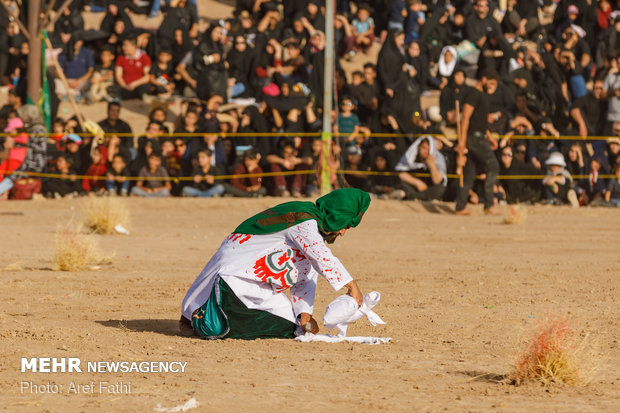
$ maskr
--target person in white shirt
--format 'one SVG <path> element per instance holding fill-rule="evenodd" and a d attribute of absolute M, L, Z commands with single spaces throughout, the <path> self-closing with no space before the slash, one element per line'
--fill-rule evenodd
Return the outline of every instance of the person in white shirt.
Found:
<path fill-rule="evenodd" d="M 362 190 L 350 188 L 336 190 L 318 199 L 316 203 L 295 201 L 278 205 L 248 219 L 226 238 L 189 289 L 183 301 L 180 327 L 183 334 L 213 339 L 224 338 L 252 339 L 261 338 L 292 338 L 303 331 L 318 332 L 318 325 L 312 316 L 316 287 L 319 273 L 337 291 L 346 286 L 350 295 L 361 305 L 364 297 L 357 284 L 339 260 L 332 253 L 326 243 L 333 243 L 338 236 L 343 236 L 348 229 L 357 226 L 370 203 L 370 196 Z M 290 299 L 285 293 L 290 289 Z"/>

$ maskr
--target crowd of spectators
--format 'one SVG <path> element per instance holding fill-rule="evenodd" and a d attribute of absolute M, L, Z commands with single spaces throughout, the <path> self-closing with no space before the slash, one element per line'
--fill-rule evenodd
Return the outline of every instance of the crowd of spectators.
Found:
<path fill-rule="evenodd" d="M 536 202 L 608 205 L 620 203 L 620 1 L 597 0 L 379 0 L 363 2 L 337 0 L 334 25 L 336 54 L 334 138 L 325 159 L 333 170 L 346 170 L 331 176 L 333 186 L 355 186 L 387 199 L 453 200 L 458 181 L 447 177 L 456 170 L 451 137 L 458 121 L 458 108 L 470 84 L 490 69 L 500 76 L 487 82 L 490 140 L 500 162 L 500 175 L 534 175 L 542 178 L 497 180 L 495 187 L 496 202 Z M 239 0 L 230 19 L 209 21 L 208 30 L 201 32 L 196 1 L 76 0 L 58 17 L 49 35 L 68 82 L 49 70 L 50 85 L 57 99 L 74 98 L 81 106 L 107 100 L 108 115 L 98 123 L 107 136 L 101 141 L 84 136 L 78 120 L 55 118 L 46 150 L 45 170 L 63 177 L 43 180 L 41 191 L 49 197 L 75 196 L 87 193 L 145 196 L 316 196 L 324 149 L 320 139 L 303 134 L 322 131 L 325 30 L 325 3 L 320 0 Z M 3 7 L 0 11 L 0 79 L 11 88 L 8 102 L 0 111 L 1 130 L 15 134 L 1 139 L 0 168 L 7 176 L 25 169 L 30 128 L 41 123 L 18 121 L 25 106 L 28 42 Z M 146 131 L 134 131 L 121 117 L 123 101 L 142 98 L 151 108 Z M 135 26 L 133 16 L 139 13 L 154 17 L 163 12 L 162 24 L 155 30 Z M 183 109 L 170 130 L 166 125 L 167 101 L 183 99 Z M 84 30 L 83 11 L 106 13 L 98 30 Z M 223 175 L 259 174 L 263 172 L 283 172 L 275 177 L 218 179 Z M 438 105 L 422 109 L 421 98 L 426 95 L 438 96 Z M 5 198 L 17 179 L 4 178 L 0 191 Z M 474 185 L 468 200 L 479 203 L 482 190 Z M 363 62 L 356 69 L 345 74 L 344 61 Z M 273 132 L 285 132 L 279 139 L 260 135 Z M 99 176 L 107 179 L 75 179 L 76 175 Z M 219 133 L 243 133 L 244 137 L 222 137 Z M 400 134 L 391 138 L 377 137 L 377 133 Z M 599 140 L 567 138 L 601 136 Z M 543 137 L 539 139 L 524 139 L 528 135 Z"/>

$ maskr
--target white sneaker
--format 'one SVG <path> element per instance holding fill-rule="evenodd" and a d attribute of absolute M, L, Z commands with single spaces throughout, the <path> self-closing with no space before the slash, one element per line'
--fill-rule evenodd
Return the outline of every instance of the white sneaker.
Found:
<path fill-rule="evenodd" d="M 406 196 L 406 194 L 404 190 L 400 189 L 396 189 L 391 192 L 389 196 L 391 200 L 403 200 Z"/>

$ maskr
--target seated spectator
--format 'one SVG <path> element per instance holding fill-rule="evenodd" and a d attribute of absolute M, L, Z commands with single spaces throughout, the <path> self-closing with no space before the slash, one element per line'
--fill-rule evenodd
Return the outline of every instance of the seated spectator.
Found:
<path fill-rule="evenodd" d="M 437 143 L 431 136 L 423 136 L 419 138 L 409 147 L 396 166 L 395 170 L 400 172 L 399 177 L 407 199 L 417 199 L 425 201 L 429 201 L 435 199 L 441 199 L 446 189 L 447 181 L 447 175 L 446 160 L 437 147 Z M 430 177 L 417 177 L 413 175 L 420 173 L 430 174 Z"/>
<path fill-rule="evenodd" d="M 87 101 L 90 103 L 95 103 L 104 100 L 110 103 L 113 99 L 108 92 L 109 88 L 114 85 L 114 77 L 115 67 L 114 65 L 115 55 L 112 47 L 106 46 L 101 51 L 99 58 L 101 63 L 95 66 L 93 75 L 91 79 L 91 86 L 87 96 Z"/>
<path fill-rule="evenodd" d="M 231 178 L 230 184 L 224 184 L 226 188 L 226 192 L 238 197 L 261 197 L 267 194 L 266 188 L 262 186 L 262 182 L 263 178 L 259 177 L 240 177 L 236 178 Z M 255 148 L 250 148 L 244 152 L 242 161 L 238 163 L 232 175 L 262 174 L 263 170 L 259 165 L 261 158 L 260 153 Z"/>
<path fill-rule="evenodd" d="M 71 165 L 71 167 L 76 173 L 81 174 L 85 172 L 89 161 L 86 165 L 82 165 L 81 155 L 79 151 L 83 141 L 77 134 L 71 133 L 66 135 L 62 138 L 61 143 L 64 147 L 64 151 L 65 159 L 67 159 Z"/>
<path fill-rule="evenodd" d="M 103 195 L 106 191 L 106 184 L 104 180 L 95 178 L 106 176 L 107 166 L 107 160 L 102 156 L 101 147 L 95 147 L 91 152 L 92 163 L 85 172 L 86 176 L 94 178 L 83 179 L 82 184 L 82 189 L 87 193 L 93 192 L 96 195 Z"/>
<path fill-rule="evenodd" d="M 152 65 L 150 57 L 145 53 L 137 48 L 137 41 L 135 37 L 130 37 L 123 40 L 122 44 L 123 54 L 116 59 L 115 74 L 115 79 L 116 83 L 109 89 L 109 95 L 123 99 L 142 98 L 143 95 L 149 92 L 150 88 L 148 84 L 150 80 L 150 70 Z"/>
<path fill-rule="evenodd" d="M 171 185 L 168 179 L 169 177 L 168 173 L 162 165 L 162 158 L 160 153 L 156 152 L 152 152 L 148 157 L 148 165 L 143 167 L 140 171 L 139 175 L 139 179 L 131 192 L 132 196 L 136 196 L 149 198 L 162 197 L 170 197 Z"/>
<path fill-rule="evenodd" d="M 100 25 L 100 30 L 108 34 L 114 34 L 114 28 L 117 22 L 121 22 L 126 29 L 129 30 L 133 29 L 133 24 L 130 17 L 125 11 L 124 7 L 120 6 L 118 2 L 110 1 L 107 6 L 107 11 Z"/>
<path fill-rule="evenodd" d="M 227 53 L 226 60 L 228 65 L 229 77 L 229 84 L 232 88 L 231 93 L 231 97 L 244 96 L 253 96 L 257 81 L 253 72 L 256 58 L 256 54 L 254 49 L 248 46 L 246 38 L 241 35 L 237 35 L 234 39 L 234 47 Z"/>
<path fill-rule="evenodd" d="M 575 186 L 572 178 L 566 169 L 566 164 L 564 158 L 560 152 L 553 152 L 546 161 L 547 171 L 547 175 L 542 181 L 546 188 L 546 201 L 558 205 L 562 205 L 568 203 L 574 208 L 579 207 L 579 202 L 575 190 Z"/>
<path fill-rule="evenodd" d="M 57 74 L 58 78 L 55 82 L 56 92 L 59 98 L 64 98 L 67 94 L 71 93 L 78 102 L 85 97 L 90 87 L 90 80 L 94 71 L 94 57 L 92 52 L 87 47 L 83 47 L 84 42 L 79 36 L 74 34 L 66 52 L 62 53 L 58 56 L 58 62 L 63 71 L 68 83 L 68 89 L 64 82 L 60 80 L 60 75 Z"/>
<path fill-rule="evenodd" d="M 606 190 L 605 195 L 605 201 L 614 205 L 617 207 L 620 207 L 620 162 L 617 162 L 614 167 L 614 171 L 615 177 L 611 179 Z"/>
<path fill-rule="evenodd" d="M 150 80 L 150 88 L 149 93 L 157 96 L 160 98 L 170 98 L 175 89 L 174 76 L 174 68 L 172 64 L 172 51 L 166 47 L 160 49 L 157 56 L 157 59 L 151 67 L 149 72 Z"/>
<path fill-rule="evenodd" d="M 118 134 L 121 141 L 121 146 L 125 147 L 133 151 L 132 156 L 133 158 L 135 156 L 133 132 L 129 124 L 121 119 L 120 120 L 121 105 L 120 101 L 114 100 L 116 101 L 109 102 L 107 106 L 107 117 L 98 123 L 106 134 Z"/>
<path fill-rule="evenodd" d="M 197 156 L 198 164 L 192 173 L 193 178 L 193 182 L 188 186 L 183 187 L 182 191 L 182 195 L 186 197 L 197 197 L 208 198 L 216 196 L 221 196 L 225 191 L 224 185 L 221 183 L 216 183 L 215 176 L 222 175 L 224 171 L 222 169 L 219 165 L 212 166 L 211 161 L 213 154 L 212 150 L 206 149 L 198 152 Z"/>
<path fill-rule="evenodd" d="M 541 199 L 542 189 L 539 181 L 524 179 L 506 179 L 501 181 L 501 186 L 504 190 L 506 203 L 511 204 L 527 202 L 533 203 L 537 202 Z M 518 159 L 514 158 L 513 150 L 509 145 L 500 150 L 500 175 L 506 176 L 517 175 L 540 175 L 541 171 L 530 164 L 526 164 Z"/>
<path fill-rule="evenodd" d="M 539 26 L 538 13 L 537 15 L 539 4 L 537 0 L 509 0 L 507 6 L 506 15 L 502 23 L 507 32 L 525 39 L 533 37 L 537 32 Z"/>
<path fill-rule="evenodd" d="M 64 154 L 55 159 L 55 166 L 52 170 L 52 173 L 59 174 L 60 178 L 51 179 L 45 182 L 44 191 L 48 197 L 61 198 L 68 196 L 75 197 L 79 196 L 82 191 L 79 179 L 78 180 L 70 162 Z"/>
<path fill-rule="evenodd" d="M 197 83 L 196 94 L 200 99 L 205 100 L 211 98 L 215 93 L 226 100 L 228 83 L 222 41 L 224 39 L 223 32 L 223 28 L 217 24 L 213 24 L 204 35 L 198 46 L 194 49 L 193 54 L 192 62 L 197 75 Z"/>
<path fill-rule="evenodd" d="M 112 196 L 120 195 L 124 197 L 128 196 L 130 182 L 126 179 L 129 175 L 125 160 L 121 155 L 115 155 L 110 167 L 107 171 L 106 176 L 107 178 L 105 182 L 108 193 Z"/>
<path fill-rule="evenodd" d="M 20 167 L 26 157 L 27 150 L 28 136 L 25 132 L 23 121 L 18 117 L 13 117 L 6 126 L 3 133 L 9 133 L 13 135 L 5 137 L 0 154 L 0 181 L 7 178 L 14 170 Z M 7 191 L 5 195 L 9 195 Z"/>
<path fill-rule="evenodd" d="M 271 172 L 277 173 L 284 172 L 290 172 L 303 169 L 302 160 L 298 155 L 293 143 L 285 139 L 283 139 L 278 153 L 271 154 L 266 157 L 269 164 Z M 304 175 L 300 174 L 294 175 L 277 175 L 273 177 L 274 189 L 275 196 L 286 197 L 290 196 L 301 197 L 301 192 L 304 186 Z"/>
<path fill-rule="evenodd" d="M 590 160 L 589 167 L 587 172 L 588 178 L 585 182 L 581 182 L 585 190 L 580 199 L 582 205 L 600 205 L 604 198 L 604 192 L 606 191 L 608 184 L 606 179 L 602 179 L 599 175 L 605 175 L 609 173 L 604 164 L 605 163 L 601 155 L 597 155 Z"/>
<path fill-rule="evenodd" d="M 402 200 L 407 195 L 400 187 L 400 182 L 397 176 L 393 175 L 381 175 L 384 173 L 392 173 L 394 170 L 389 161 L 389 157 L 386 151 L 380 151 L 375 154 L 374 162 L 371 168 L 371 172 L 375 172 L 378 174 L 369 174 L 367 181 L 367 187 L 369 192 L 382 199 L 389 199 Z"/>
<path fill-rule="evenodd" d="M 374 34 L 375 24 L 373 19 L 371 16 L 372 11 L 370 7 L 367 3 L 361 3 L 358 8 L 356 15 L 351 24 L 353 31 L 355 48 L 365 53 L 367 53 L 374 40 Z"/>

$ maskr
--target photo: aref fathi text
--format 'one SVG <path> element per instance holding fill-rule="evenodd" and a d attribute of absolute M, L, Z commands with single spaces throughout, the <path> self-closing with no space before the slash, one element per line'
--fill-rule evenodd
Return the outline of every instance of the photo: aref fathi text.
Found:
<path fill-rule="evenodd" d="M 90 373 L 184 373 L 188 362 L 176 361 L 89 361 L 84 364 L 80 358 L 74 357 L 61 358 L 49 357 L 35 357 L 31 358 L 21 357 L 21 372 L 44 373 L 83 373 L 84 371 Z"/>

